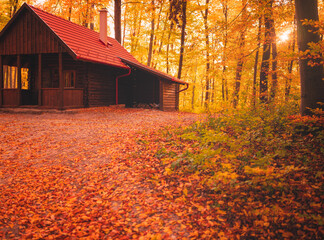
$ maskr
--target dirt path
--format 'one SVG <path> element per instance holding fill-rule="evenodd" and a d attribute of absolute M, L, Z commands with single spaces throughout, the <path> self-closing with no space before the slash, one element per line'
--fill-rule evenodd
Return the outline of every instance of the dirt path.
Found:
<path fill-rule="evenodd" d="M 151 180 L 145 180 L 141 175 L 142 169 L 151 167 L 147 159 L 131 159 L 126 157 L 137 151 L 136 141 L 140 141 L 140 135 L 156 131 L 164 126 L 186 125 L 199 119 L 197 115 L 185 113 L 171 113 L 152 110 L 136 109 L 126 109 L 115 107 L 77 110 L 69 114 L 46 113 L 41 115 L 29 114 L 0 114 L 0 234 L 0 238 L 32 238 L 36 239 L 69 238 L 115 239 L 162 238 L 176 239 L 190 236 L 188 230 L 182 223 L 181 216 L 177 215 L 176 209 L 181 208 L 181 204 L 173 201 L 167 202 L 148 187 Z"/>

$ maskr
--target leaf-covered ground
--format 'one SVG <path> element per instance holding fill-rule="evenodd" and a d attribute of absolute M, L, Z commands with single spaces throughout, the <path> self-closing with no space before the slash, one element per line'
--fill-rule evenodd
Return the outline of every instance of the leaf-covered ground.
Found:
<path fill-rule="evenodd" d="M 1 141 L 0 156 L 0 234 L 1 238 L 60 239 L 82 238 L 97 239 L 323 239 L 323 141 L 323 118 L 284 117 L 279 114 L 243 114 L 201 118 L 197 115 L 185 113 L 169 113 L 139 109 L 100 108 L 79 111 L 75 114 L 44 114 L 40 115 L 0 114 Z"/>
<path fill-rule="evenodd" d="M 114 108 L 97 108 L 81 110 L 74 114 L 58 114 L 52 113 L 40 114 L 0 114 L 0 233 L 0 238 L 9 238 L 56 239 L 85 237 L 95 239 L 103 238 L 112 239 L 126 239 L 147 236 L 156 232 L 172 234 L 171 225 L 164 222 L 178 220 L 169 211 L 174 207 L 165 203 L 163 199 L 155 196 L 150 188 L 143 184 L 142 168 L 150 168 L 150 159 L 134 159 L 129 156 L 138 150 L 139 135 L 147 135 L 166 125 L 185 125 L 197 120 L 197 116 L 193 114 L 170 113 L 149 110 Z"/>

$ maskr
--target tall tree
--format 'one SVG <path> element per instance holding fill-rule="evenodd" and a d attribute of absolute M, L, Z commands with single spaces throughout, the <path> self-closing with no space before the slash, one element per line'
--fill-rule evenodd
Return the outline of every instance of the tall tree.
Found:
<path fill-rule="evenodd" d="M 228 89 L 226 73 L 227 66 L 226 68 L 227 58 L 227 54 L 228 34 L 228 0 L 222 0 L 221 5 L 222 3 L 222 7 L 224 18 L 223 29 L 222 34 L 223 32 L 223 37 L 222 41 L 223 43 L 222 62 L 222 97 L 223 101 L 228 100 Z"/>
<path fill-rule="evenodd" d="M 180 52 L 179 63 L 178 74 L 177 76 L 180 80 L 181 76 L 182 69 L 183 63 L 183 59 L 185 43 L 185 32 L 187 19 L 186 14 L 187 4 L 187 0 L 182 0 L 182 5 L 181 3 L 182 8 L 181 21 L 181 35 Z"/>
<path fill-rule="evenodd" d="M 300 72 L 301 90 L 301 104 L 300 111 L 302 115 L 307 115 L 312 113 L 309 109 L 313 109 L 318 107 L 324 110 L 324 105 L 320 105 L 319 103 L 324 103 L 324 91 L 323 70 L 323 66 L 319 58 L 315 59 L 311 59 L 308 52 L 306 52 L 310 50 L 310 43 L 317 43 L 320 41 L 320 37 L 318 33 L 318 28 L 315 23 L 315 25 L 303 24 L 303 21 L 308 20 L 319 21 L 318 10 L 318 4 L 317 0 L 295 0 L 295 8 L 297 23 L 297 31 L 298 45 L 299 51 L 304 52 L 304 56 L 299 59 Z M 312 60 L 315 64 L 310 64 Z"/>
<path fill-rule="evenodd" d="M 271 7 L 270 12 L 270 35 L 271 47 L 272 65 L 271 78 L 272 82 L 270 92 L 270 100 L 273 101 L 277 93 L 277 87 L 278 83 L 277 74 L 277 67 L 278 63 L 277 58 L 278 53 L 277 52 L 277 43 L 275 25 L 273 15 L 273 11 Z"/>
<path fill-rule="evenodd" d="M 202 16 L 204 20 L 204 30 L 205 36 L 206 54 L 206 85 L 205 104 L 205 108 L 208 104 L 208 103 L 210 96 L 210 72 L 209 74 L 210 66 L 210 52 L 209 35 L 208 22 L 209 4 L 209 0 L 206 0 L 205 5 L 205 11 L 201 11 Z"/>
<path fill-rule="evenodd" d="M 288 76 L 286 80 L 285 87 L 285 101 L 288 101 L 289 99 L 290 92 L 291 88 L 292 78 L 292 72 L 294 63 L 294 59 L 291 59 L 288 63 Z M 295 52 L 296 36 L 296 32 L 295 28 L 294 28 L 291 40 L 289 44 L 288 50 L 292 50 L 291 51 L 293 54 Z M 296 18 L 294 18 L 294 24 L 296 24 Z"/>
<path fill-rule="evenodd" d="M 170 41 L 173 29 L 174 23 L 174 22 L 171 18 L 170 29 L 169 27 L 168 38 L 167 43 L 166 58 L 166 72 L 169 73 L 169 59 L 170 45 Z"/>
<path fill-rule="evenodd" d="M 236 108 L 239 100 L 239 96 L 241 81 L 243 66 L 244 54 L 245 38 L 246 26 L 245 26 L 247 18 L 246 10 L 247 4 L 246 0 L 242 0 L 242 9 L 243 7 L 241 14 L 241 29 L 239 39 L 239 51 L 237 64 L 236 68 L 235 81 L 233 96 L 233 107 Z"/>
<path fill-rule="evenodd" d="M 274 0 L 270 0 L 266 2 L 265 7 L 264 19 L 265 33 L 263 47 L 263 53 L 261 66 L 260 79 L 260 101 L 264 103 L 268 102 L 268 81 L 270 64 L 271 48 L 271 16 L 272 1 Z"/>
<path fill-rule="evenodd" d="M 253 107 L 255 107 L 256 99 L 256 92 L 257 74 L 258 69 L 259 53 L 260 48 L 261 42 L 260 44 L 261 37 L 261 33 L 262 17 L 259 17 L 258 21 L 258 25 L 257 42 L 257 46 L 254 63 L 253 83 L 252 88 L 252 103 Z"/>
<path fill-rule="evenodd" d="M 151 3 L 152 18 L 151 23 L 151 29 L 150 38 L 149 47 L 148 56 L 147 65 L 150 66 L 151 64 L 152 55 L 153 51 L 154 32 L 155 24 L 155 5 L 154 0 L 152 0 Z"/>
<path fill-rule="evenodd" d="M 121 0 L 115 0 L 114 4 L 114 22 L 115 38 L 120 44 L 121 42 Z"/>

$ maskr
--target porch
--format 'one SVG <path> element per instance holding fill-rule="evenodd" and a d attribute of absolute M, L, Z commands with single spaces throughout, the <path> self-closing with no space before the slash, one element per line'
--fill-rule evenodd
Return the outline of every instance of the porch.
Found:
<path fill-rule="evenodd" d="M 63 69 L 63 61 L 69 61 L 68 57 L 63 53 L 59 53 L 57 54 L 9 55 L 5 56 L 0 56 L 0 107 L 17 107 L 26 105 L 45 108 L 55 108 L 59 109 L 84 107 L 84 89 L 80 87 L 77 88 L 76 70 L 72 69 Z"/>

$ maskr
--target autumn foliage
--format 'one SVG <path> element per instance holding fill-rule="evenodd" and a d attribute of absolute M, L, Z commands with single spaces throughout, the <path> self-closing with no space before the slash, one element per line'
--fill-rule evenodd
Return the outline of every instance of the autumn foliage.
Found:
<path fill-rule="evenodd" d="M 128 110 L 117 108 L 82 109 L 68 114 L 44 114 L 40 115 L 20 114 L 1 114 L 0 217 L 0 234 L 2 239 L 64 239 L 79 238 L 104 239 L 322 239 L 323 235 L 323 117 L 301 117 L 287 114 L 287 110 L 265 110 L 257 112 L 221 113 L 207 117 L 183 113 L 167 113 L 149 110 Z"/>

